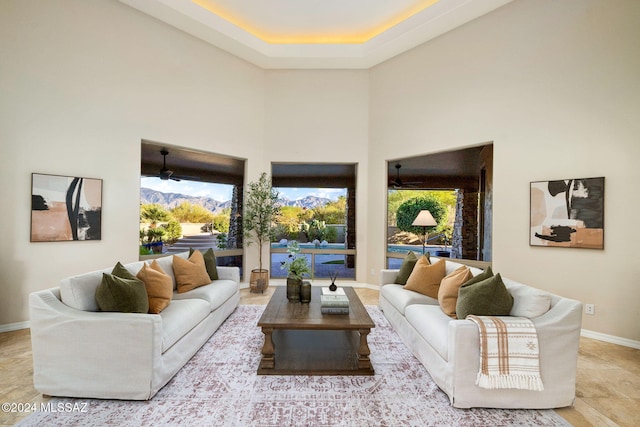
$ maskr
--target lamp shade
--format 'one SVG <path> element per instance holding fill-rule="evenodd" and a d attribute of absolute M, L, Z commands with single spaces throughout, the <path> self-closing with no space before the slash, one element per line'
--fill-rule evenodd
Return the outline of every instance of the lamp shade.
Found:
<path fill-rule="evenodd" d="M 436 220 L 433 217 L 429 210 L 421 210 L 415 219 L 412 224 L 414 226 L 424 226 L 422 227 L 431 226 L 436 226 L 437 224 Z"/>

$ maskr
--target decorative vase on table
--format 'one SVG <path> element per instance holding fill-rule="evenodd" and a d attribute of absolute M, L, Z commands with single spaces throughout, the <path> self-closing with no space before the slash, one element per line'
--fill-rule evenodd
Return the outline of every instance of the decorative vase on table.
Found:
<path fill-rule="evenodd" d="M 286 289 L 287 299 L 292 302 L 300 302 L 300 294 L 301 290 L 302 280 L 290 275 L 287 279 L 286 284 L 287 282 Z"/>
<path fill-rule="evenodd" d="M 300 288 L 300 302 L 303 303 L 310 303 L 311 297 L 311 283 L 308 281 L 303 281 Z"/>

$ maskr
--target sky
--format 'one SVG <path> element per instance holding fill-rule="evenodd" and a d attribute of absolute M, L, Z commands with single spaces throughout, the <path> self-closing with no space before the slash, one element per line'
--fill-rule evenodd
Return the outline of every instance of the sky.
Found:
<path fill-rule="evenodd" d="M 209 197 L 220 202 L 224 202 L 230 200 L 232 195 L 232 185 L 216 184 L 192 181 L 184 181 L 162 180 L 156 177 L 141 177 L 141 187 L 147 188 L 166 193 L 177 193 L 201 197 Z M 346 196 L 346 189 L 324 188 L 277 188 L 282 197 L 292 200 L 303 198 L 308 195 L 325 198 L 333 200 L 337 200 L 339 196 Z"/>

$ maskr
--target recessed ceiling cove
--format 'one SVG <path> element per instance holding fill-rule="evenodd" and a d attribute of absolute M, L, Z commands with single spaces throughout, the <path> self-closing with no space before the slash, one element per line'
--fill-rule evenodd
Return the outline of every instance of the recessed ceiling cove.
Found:
<path fill-rule="evenodd" d="M 124 3 L 265 69 L 290 68 L 329 68 L 366 69 L 440 35 L 512 1 L 512 0 L 237 0 L 230 1 L 213 0 L 119 0 Z"/>

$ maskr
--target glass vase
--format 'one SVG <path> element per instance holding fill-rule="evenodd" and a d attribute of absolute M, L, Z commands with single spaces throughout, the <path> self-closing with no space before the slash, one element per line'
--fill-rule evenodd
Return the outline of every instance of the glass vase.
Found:
<path fill-rule="evenodd" d="M 288 276 L 286 282 L 287 292 L 287 299 L 292 302 L 300 302 L 300 294 L 301 290 L 302 280 L 291 276 Z"/>
<path fill-rule="evenodd" d="M 300 289 L 300 302 L 303 303 L 309 303 L 311 299 L 311 283 L 308 281 L 303 281 L 301 286 Z"/>

